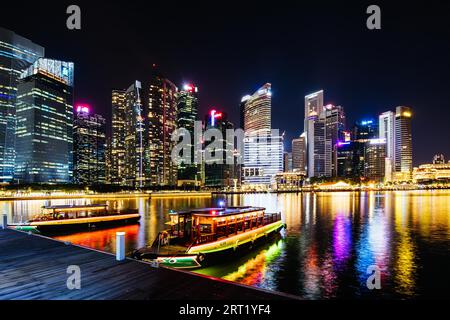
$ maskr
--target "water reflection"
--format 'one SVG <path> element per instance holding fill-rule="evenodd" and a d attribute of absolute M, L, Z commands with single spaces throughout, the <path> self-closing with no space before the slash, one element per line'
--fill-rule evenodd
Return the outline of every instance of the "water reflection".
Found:
<path fill-rule="evenodd" d="M 283 239 L 272 242 L 242 258 L 196 271 L 206 274 L 254 286 L 296 294 L 311 299 L 326 298 L 373 297 L 379 298 L 432 297 L 449 297 L 447 290 L 449 263 L 450 225 L 450 191 L 416 191 L 412 192 L 329 193 L 232 195 L 226 196 L 151 199 L 132 199 L 54 200 L 50 204 L 68 204 L 107 203 L 114 208 L 137 208 L 141 214 L 140 225 L 72 234 L 58 237 L 62 240 L 97 249 L 114 252 L 116 231 L 126 231 L 127 252 L 151 243 L 159 231 L 165 228 L 169 209 L 175 210 L 215 205 L 220 200 L 225 200 L 228 205 L 250 205 L 267 207 L 267 211 L 281 211 L 287 228 Z M 25 221 L 31 216 L 39 212 L 45 200 L 0 202 L 0 212 L 7 213 L 14 222 Z M 369 290 L 366 285 L 368 266 L 376 265 L 381 271 L 382 290 Z"/>

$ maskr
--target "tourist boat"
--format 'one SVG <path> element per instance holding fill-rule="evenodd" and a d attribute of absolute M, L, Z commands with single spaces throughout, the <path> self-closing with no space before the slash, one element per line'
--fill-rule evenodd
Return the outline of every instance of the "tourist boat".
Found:
<path fill-rule="evenodd" d="M 274 235 L 279 235 L 280 230 L 285 226 L 281 219 L 281 213 L 266 213 L 263 207 L 245 207 L 209 208 L 197 209 L 177 212 L 173 211 L 169 213 L 170 221 L 166 223 L 170 225 L 170 229 L 160 232 L 151 246 L 139 249 L 133 252 L 133 258 L 161 265 L 177 268 L 196 268 L 214 263 L 224 259 L 228 259 L 230 255 L 245 253 Z"/>
<path fill-rule="evenodd" d="M 38 231 L 44 233 L 55 233 L 94 228 L 101 228 L 116 225 L 136 223 L 140 220 L 140 215 L 136 209 L 128 209 L 123 211 L 115 210 L 108 210 L 108 204 L 90 204 L 88 205 L 65 205 L 43 206 L 41 213 L 34 216 L 25 223 L 9 224 L 8 226 L 15 229 L 23 231 Z"/>

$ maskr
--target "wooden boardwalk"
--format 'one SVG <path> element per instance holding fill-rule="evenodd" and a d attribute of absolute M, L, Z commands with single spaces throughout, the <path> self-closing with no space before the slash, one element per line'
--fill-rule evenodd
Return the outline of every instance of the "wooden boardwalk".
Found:
<path fill-rule="evenodd" d="M 58 300 L 68 299 L 85 300 L 102 300 L 106 299 L 135 300 L 161 299 L 166 300 L 226 299 L 239 300 L 243 299 L 254 300 L 293 299 L 291 296 L 274 293 L 203 276 L 166 268 L 154 268 L 148 264 L 130 259 L 118 262 L 113 255 L 73 245 L 39 236 L 11 230 L 0 230 L 0 300 L 13 299 L 27 300 L 31 299 Z M 69 265 L 78 265 L 81 270 L 81 289 L 68 290 L 66 283 L 68 278 L 67 269 Z"/>

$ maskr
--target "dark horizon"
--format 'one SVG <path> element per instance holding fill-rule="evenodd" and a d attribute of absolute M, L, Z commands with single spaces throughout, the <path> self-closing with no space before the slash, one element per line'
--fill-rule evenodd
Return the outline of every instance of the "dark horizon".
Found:
<path fill-rule="evenodd" d="M 343 106 L 346 112 L 348 128 L 357 120 L 372 117 L 402 104 L 413 108 L 413 153 L 414 165 L 431 162 L 434 153 L 443 153 L 448 161 L 450 136 L 447 121 L 450 117 L 448 102 L 450 98 L 449 81 L 450 31 L 447 22 L 450 3 L 441 1 L 429 1 L 425 4 L 414 4 L 407 2 L 377 3 L 381 8 L 382 29 L 371 31 L 366 28 L 366 9 L 370 2 L 361 1 L 351 6 L 325 2 L 271 6 L 261 3 L 224 5 L 215 3 L 180 3 L 168 5 L 137 1 L 133 4 L 77 2 L 82 11 L 81 30 L 72 32 L 66 28 L 66 8 L 71 2 L 64 1 L 50 6 L 34 3 L 26 4 L 27 10 L 23 10 L 24 4 L 7 2 L 1 8 L 11 13 L 2 20 L 2 26 L 46 48 L 46 57 L 75 62 L 75 103 L 88 103 L 110 123 L 111 111 L 111 89 L 116 88 L 126 89 L 135 79 L 147 83 L 153 63 L 157 64 L 165 76 L 180 87 L 189 81 L 199 87 L 199 120 L 212 107 L 227 112 L 232 123 L 239 124 L 239 103 L 243 95 L 252 93 L 266 82 L 272 83 L 272 126 L 286 132 L 285 148 L 290 151 L 290 140 L 303 132 L 304 95 L 320 89 L 325 91 L 325 102 Z"/>

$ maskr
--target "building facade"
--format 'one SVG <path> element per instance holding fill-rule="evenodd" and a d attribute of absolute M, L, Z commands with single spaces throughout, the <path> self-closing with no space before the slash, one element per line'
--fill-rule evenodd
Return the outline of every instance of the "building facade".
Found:
<path fill-rule="evenodd" d="M 292 152 L 284 152 L 283 157 L 283 172 L 292 172 L 293 168 L 293 164 L 292 166 L 293 161 L 292 156 Z"/>
<path fill-rule="evenodd" d="M 395 113 L 391 111 L 383 112 L 379 117 L 379 138 L 386 140 L 386 154 L 385 175 L 386 173 L 385 181 L 387 182 L 392 180 L 395 160 Z"/>
<path fill-rule="evenodd" d="M 71 183 L 73 178 L 73 71 L 74 67 L 73 63 L 41 58 L 23 72 L 19 83 L 16 107 L 17 124 L 16 131 L 16 153 L 14 178 L 20 183 Z"/>
<path fill-rule="evenodd" d="M 44 56 L 44 48 L 36 44 L 25 38 L 18 35 L 11 31 L 0 27 L 0 183 L 12 182 L 14 174 L 15 154 L 16 107 L 16 102 L 19 79 L 23 71 L 26 69 L 38 59 Z"/>
<path fill-rule="evenodd" d="M 234 157 L 233 153 L 234 149 L 234 141 L 228 141 L 226 131 L 234 128 L 233 124 L 227 120 L 227 113 L 212 110 L 205 116 L 205 130 L 216 129 L 221 133 L 219 139 L 215 136 L 205 142 L 205 177 L 204 186 L 209 187 L 217 188 L 232 187 L 234 184 L 233 177 L 234 169 Z"/>
<path fill-rule="evenodd" d="M 292 140 L 292 144 L 291 148 L 292 152 L 292 170 L 295 171 L 306 172 L 306 133 L 302 133 L 299 137 Z"/>
<path fill-rule="evenodd" d="M 125 102 L 126 90 L 115 90 L 112 91 L 112 112 L 111 135 L 111 142 L 109 147 L 110 157 L 110 164 L 108 167 L 108 173 L 107 177 L 108 183 L 115 185 L 121 185 L 125 184 L 125 135 L 126 129 L 125 124 L 126 120 L 125 113 Z"/>
<path fill-rule="evenodd" d="M 190 159 L 190 163 L 182 163 L 178 165 L 177 172 L 177 182 L 178 186 L 187 185 L 191 185 L 198 186 L 202 183 L 200 171 L 200 164 L 195 158 L 195 146 L 194 135 L 195 123 L 198 118 L 198 88 L 194 85 L 188 84 L 183 86 L 183 90 L 179 91 L 177 95 L 177 128 L 180 129 L 182 128 L 188 131 L 190 136 L 189 143 L 191 156 Z"/>
<path fill-rule="evenodd" d="M 411 124 L 412 112 L 411 108 L 403 106 L 399 106 L 396 108 L 395 121 L 395 180 L 406 181 L 411 180 L 412 176 L 413 163 L 412 160 L 412 133 Z"/>
<path fill-rule="evenodd" d="M 370 180 L 378 182 L 383 182 L 385 177 L 385 170 L 386 148 L 386 139 L 370 139 L 366 142 L 365 153 L 365 177 Z"/>
<path fill-rule="evenodd" d="M 304 107 L 305 111 L 304 126 L 306 134 L 307 149 L 307 177 L 320 177 L 325 176 L 325 126 L 324 97 L 323 89 L 305 96 L 305 103 Z"/>
<path fill-rule="evenodd" d="M 433 183 L 444 183 L 448 184 L 450 181 L 450 162 L 444 163 L 446 162 L 441 162 L 437 163 L 427 164 L 420 165 L 417 169 L 417 167 L 413 169 L 413 181 L 416 183 L 426 184 Z"/>
<path fill-rule="evenodd" d="M 92 114 L 88 106 L 77 105 L 75 111 L 73 131 L 74 149 L 74 183 L 82 185 L 106 184 L 106 142 L 105 119 L 100 115 L 96 114 Z"/>
<path fill-rule="evenodd" d="M 145 132 L 142 103 L 142 86 L 140 81 L 136 81 L 125 91 L 125 124 L 124 147 L 125 151 L 124 158 L 124 176 L 123 183 L 124 185 L 136 188 L 141 188 L 145 186 L 146 178 L 144 171 L 146 165 L 144 157 L 145 147 L 144 136 Z"/>
<path fill-rule="evenodd" d="M 346 123 L 344 109 L 342 106 L 327 105 L 325 108 L 325 176 L 328 177 L 337 176 L 337 171 L 335 167 L 336 148 L 336 144 L 341 141 L 344 141 L 344 134 L 346 127 Z"/>
<path fill-rule="evenodd" d="M 178 89 L 171 81 L 167 79 L 154 68 L 149 85 L 148 110 L 148 115 L 147 119 L 148 131 L 147 137 L 148 143 L 147 157 L 148 169 L 148 179 L 147 183 L 151 186 L 171 186 L 176 185 L 177 172 L 177 168 L 171 158 L 171 154 L 175 143 L 172 139 L 172 135 L 177 126 L 177 93 Z"/>
<path fill-rule="evenodd" d="M 252 95 L 244 96 L 241 102 L 241 115 L 244 126 L 244 149 L 242 183 L 248 186 L 255 186 L 266 188 L 275 183 L 275 175 L 283 170 L 283 138 L 276 130 L 272 131 L 271 126 L 271 83 L 266 83 Z"/>

